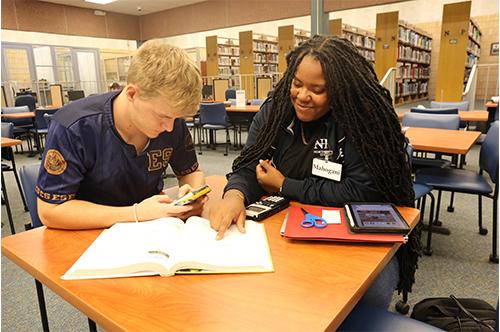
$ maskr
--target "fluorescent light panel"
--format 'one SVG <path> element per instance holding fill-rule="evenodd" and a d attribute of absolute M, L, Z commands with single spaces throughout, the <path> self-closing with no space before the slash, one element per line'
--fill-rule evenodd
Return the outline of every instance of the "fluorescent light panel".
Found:
<path fill-rule="evenodd" d="M 118 0 L 85 0 L 85 2 L 88 2 L 98 4 L 105 5 L 116 1 Z"/>

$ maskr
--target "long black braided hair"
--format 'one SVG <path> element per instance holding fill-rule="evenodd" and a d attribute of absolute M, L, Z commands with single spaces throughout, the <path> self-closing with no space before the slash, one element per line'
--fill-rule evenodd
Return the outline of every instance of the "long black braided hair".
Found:
<path fill-rule="evenodd" d="M 259 159 L 263 152 L 267 151 L 275 139 L 281 125 L 288 124 L 295 113 L 290 99 L 290 87 L 298 66 L 306 55 L 311 56 L 320 62 L 324 73 L 330 110 L 334 121 L 338 122 L 361 156 L 377 187 L 387 201 L 398 205 L 413 206 L 414 200 L 411 178 L 411 170 L 406 152 L 406 141 L 393 106 L 389 91 L 379 84 L 373 68 L 358 51 L 356 47 L 348 40 L 334 37 L 314 36 L 300 45 L 287 55 L 288 68 L 283 77 L 278 83 L 273 94 L 272 107 L 268 120 L 256 139 L 256 144 L 244 149 L 239 157 L 233 162 L 233 172 L 253 160 Z"/>
<path fill-rule="evenodd" d="M 233 164 L 233 172 L 259 158 L 268 150 L 278 134 L 280 126 L 289 124 L 295 113 L 290 96 L 290 88 L 299 64 L 305 56 L 311 56 L 320 62 L 324 74 L 329 105 L 333 120 L 339 124 L 360 155 L 377 188 L 387 202 L 403 206 L 414 206 L 414 194 L 411 177 L 411 168 L 406 151 L 407 143 L 392 104 L 390 92 L 379 84 L 374 70 L 370 64 L 350 41 L 336 37 L 314 36 L 297 47 L 287 55 L 287 69 L 283 77 L 278 83 L 272 97 L 272 110 L 265 125 L 258 135 L 255 145 L 246 147 Z M 418 225 L 411 234 L 407 244 L 401 247 L 397 254 L 400 267 L 400 279 L 397 290 L 411 291 L 418 259 L 421 254 L 420 229 Z"/>

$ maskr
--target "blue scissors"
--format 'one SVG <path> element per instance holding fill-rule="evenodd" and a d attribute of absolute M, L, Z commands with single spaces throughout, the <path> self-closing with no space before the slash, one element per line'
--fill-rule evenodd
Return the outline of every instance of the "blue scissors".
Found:
<path fill-rule="evenodd" d="M 320 228 L 324 228 L 328 225 L 327 221 L 323 218 L 318 216 L 316 216 L 306 211 L 305 209 L 301 208 L 301 209 L 305 216 L 305 220 L 301 221 L 301 226 L 305 228 L 309 228 L 313 227 Z"/>

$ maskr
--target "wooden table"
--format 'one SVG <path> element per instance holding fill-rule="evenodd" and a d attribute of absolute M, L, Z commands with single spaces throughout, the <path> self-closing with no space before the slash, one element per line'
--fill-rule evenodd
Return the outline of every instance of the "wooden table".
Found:
<path fill-rule="evenodd" d="M 35 112 L 21 112 L 17 113 L 11 113 L 1 114 L 2 119 L 3 118 L 10 119 L 20 119 L 31 118 L 35 118 Z"/>
<path fill-rule="evenodd" d="M 452 130 L 428 128 L 408 127 L 406 130 L 405 135 L 410 141 L 414 149 L 414 150 L 440 153 L 466 155 L 479 137 L 481 133 L 478 131 Z"/>
<path fill-rule="evenodd" d="M 243 147 L 241 140 L 241 131 L 242 127 L 249 127 L 253 120 L 254 116 L 258 113 L 260 109 L 260 105 L 248 105 L 242 106 L 230 105 L 232 106 L 226 107 L 226 109 L 230 122 L 237 127 L 239 127 L 240 138 L 240 142 L 236 144 L 239 148 Z"/>
<path fill-rule="evenodd" d="M 240 106 L 232 105 L 226 108 L 226 109 L 228 113 L 240 112 L 241 113 L 257 113 L 260 109 L 260 105 L 250 105 Z"/>
<path fill-rule="evenodd" d="M 10 204 L 6 188 L 5 183 L 3 171 L 2 170 L 1 177 L 2 193 L 4 197 L 7 214 L 8 219 L 11 232 L 11 234 L 16 234 L 14 225 L 11 211 Z M 8 148 L 12 150 L 13 145 L 14 146 L 23 144 L 21 140 L 4 137 L 1 137 L 1 148 Z M 14 153 L 10 152 L 12 159 L 12 167 L 15 168 Z"/>
<path fill-rule="evenodd" d="M 2 239 L 2 253 L 105 329 L 111 331 L 158 331 L 162 330 L 191 331 L 321 331 L 338 327 L 396 251 L 399 246 L 387 244 L 371 245 L 324 242 L 295 242 L 282 238 L 279 232 L 286 210 L 264 221 L 275 269 L 275 273 L 208 275 L 179 275 L 171 277 L 150 277 L 67 281 L 59 279 L 88 247 L 101 231 L 97 230 L 75 231 L 54 230 L 43 227 L 7 237 Z M 221 193 L 225 180 L 221 175 L 206 179 L 212 185 L 211 201 Z M 412 226 L 418 222 L 419 210 L 411 208 L 400 208 L 401 213 Z"/>
<path fill-rule="evenodd" d="M 37 152 L 41 158 L 41 151 L 39 135 L 38 135 L 35 118 L 36 117 L 35 112 L 20 112 L 18 113 L 13 113 L 1 114 L 2 119 L 22 119 L 31 118 L 32 120 L 34 131 L 34 136 L 35 142 L 37 146 Z M 30 157 L 34 157 L 33 153 Z"/>
<path fill-rule="evenodd" d="M 478 110 L 474 111 L 459 111 L 459 117 L 461 121 L 465 121 L 470 122 L 470 121 L 483 122 L 487 122 L 488 120 L 488 111 L 485 111 Z M 402 120 L 405 113 L 410 112 L 408 111 L 401 111 L 397 112 L 399 120 L 401 121 Z"/>

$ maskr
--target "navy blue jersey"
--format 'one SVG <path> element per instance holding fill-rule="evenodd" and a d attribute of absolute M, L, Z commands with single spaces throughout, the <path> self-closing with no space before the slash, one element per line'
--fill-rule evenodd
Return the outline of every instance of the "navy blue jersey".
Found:
<path fill-rule="evenodd" d="M 58 204 L 74 198 L 104 205 L 119 206 L 132 205 L 160 192 L 163 188 L 162 173 L 169 163 L 177 177 L 188 174 L 199 168 L 191 136 L 183 119 L 176 119 L 173 132 L 163 132 L 156 139 L 151 139 L 143 152 L 138 155 L 134 146 L 124 142 L 114 125 L 112 101 L 120 92 L 111 92 L 75 101 L 62 108 L 53 118 L 47 138 L 36 189 L 37 196 L 46 202 Z"/>

